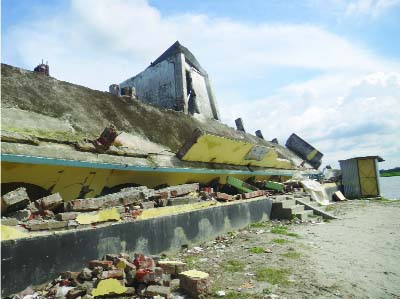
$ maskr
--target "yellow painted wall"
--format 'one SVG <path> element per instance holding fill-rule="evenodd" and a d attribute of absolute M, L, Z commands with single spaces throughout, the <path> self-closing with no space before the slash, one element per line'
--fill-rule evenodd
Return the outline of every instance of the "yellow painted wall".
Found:
<path fill-rule="evenodd" d="M 90 191 L 83 197 L 90 198 L 99 195 L 104 187 L 111 187 L 123 184 L 133 184 L 144 185 L 150 188 L 163 184 L 174 185 L 196 182 L 205 184 L 218 177 L 221 184 L 226 183 L 227 174 L 207 174 L 185 173 L 128 171 L 74 167 L 44 165 L 4 162 L 1 163 L 2 173 L 1 183 L 27 183 L 39 186 L 53 193 L 59 192 L 63 199 L 66 201 L 78 198 L 83 187 Z M 249 179 L 253 175 L 239 175 L 235 174 L 234 177 L 243 180 Z M 268 179 L 269 175 L 263 176 L 256 176 L 256 180 Z"/>
<path fill-rule="evenodd" d="M 373 159 L 359 159 L 358 162 L 358 166 L 360 182 L 361 192 L 362 196 L 370 196 L 379 195 L 378 189 L 378 185 L 375 166 L 375 160 Z"/>
<path fill-rule="evenodd" d="M 192 161 L 216 163 L 236 165 L 248 165 L 264 167 L 270 167 L 284 169 L 291 169 L 293 165 L 289 161 L 283 160 L 278 160 L 278 154 L 271 148 L 262 161 L 252 160 L 247 160 L 245 159 L 247 155 L 253 147 L 253 144 L 214 135 L 204 134 L 198 138 L 182 159 L 186 161 Z"/>

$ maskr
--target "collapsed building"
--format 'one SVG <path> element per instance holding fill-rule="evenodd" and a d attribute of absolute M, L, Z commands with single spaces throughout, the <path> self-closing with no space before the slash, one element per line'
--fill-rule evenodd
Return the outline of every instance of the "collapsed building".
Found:
<path fill-rule="evenodd" d="M 219 113 L 216 101 L 207 72 L 203 69 L 195 57 L 187 48 L 183 46 L 177 41 L 152 63 L 147 69 L 135 76 L 119 84 L 121 90 L 127 87 L 133 87 L 136 91 L 138 98 L 144 101 L 160 107 L 184 112 L 192 115 L 196 114 L 200 114 L 206 118 L 218 120 L 220 119 Z"/>
<path fill-rule="evenodd" d="M 120 84 L 120 88 L 135 87 L 138 100 L 129 101 L 110 93 L 97 91 L 44 76 L 38 76 L 34 73 L 2 64 L 2 191 L 6 192 L 21 185 L 26 186 L 31 193 L 47 194 L 59 192 L 65 200 L 94 197 L 105 193 L 110 189 L 117 190 L 121 187 L 143 185 L 150 187 L 166 184 L 173 185 L 194 182 L 205 184 L 216 179 L 223 183 L 229 175 L 245 180 L 251 177 L 267 179 L 271 176 L 289 178 L 298 170 L 314 172 L 313 166 L 287 148 L 225 125 L 218 121 L 219 114 L 207 74 L 189 51 L 177 42 L 140 74 Z M 96 139 L 103 129 L 112 123 L 120 134 L 114 144 L 106 150 L 102 150 L 87 141 Z M 197 111 L 209 120 L 205 121 L 190 116 Z"/>
<path fill-rule="evenodd" d="M 21 241 L 15 241 L 13 236 L 2 244 L 3 253 L 8 259 L 3 265 L 2 283 L 6 294 L 14 292 L 31 278 L 33 272 L 41 272 L 32 283 L 40 283 L 54 273 L 70 267 L 77 269 L 86 258 L 98 258 L 112 248 L 116 250 L 134 251 L 140 249 L 145 252 L 155 253 L 214 235 L 224 230 L 241 227 L 251 222 L 269 219 L 273 202 L 265 197 L 270 190 L 282 191 L 284 187 L 282 183 L 297 173 L 308 174 L 316 173 L 322 154 L 309 145 L 291 143 L 290 148 L 265 140 L 260 132 L 254 135 L 245 132 L 244 128 L 236 130 L 220 122 L 219 112 L 208 75 L 190 51 L 176 42 L 144 71 L 120 84 L 110 85 L 110 92 L 101 92 L 15 67 L 2 63 L 2 129 L 1 133 L 2 201 L 2 212 L 7 213 L 20 213 L 20 204 L 31 212 L 15 224 L 31 231 L 80 227 L 79 233 L 22 235 Z M 164 212 L 150 212 L 146 217 L 166 216 L 178 212 L 173 206 L 179 202 L 194 203 L 195 212 L 189 209 L 177 210 L 182 213 L 174 217 L 152 219 L 140 218 L 141 210 L 156 207 L 165 207 Z M 120 221 L 124 219 L 121 215 L 138 222 L 124 223 L 91 231 L 90 228 L 102 219 Z M 43 273 L 43 267 L 49 256 L 54 262 L 53 272 Z M 77 253 L 88 241 L 91 247 L 87 257 Z M 289 201 L 295 206 L 298 200 L 310 198 L 301 193 L 297 198 L 292 194 Z M 278 211 L 291 218 L 292 210 L 283 204 Z M 216 205 L 212 200 L 239 202 L 223 207 Z M 29 269 L 22 275 L 18 269 L 27 265 Z M 41 219 L 38 223 L 24 223 L 37 217 Z M 104 241 L 110 247 L 96 246 Z M 244 203 L 241 200 L 255 200 Z"/>

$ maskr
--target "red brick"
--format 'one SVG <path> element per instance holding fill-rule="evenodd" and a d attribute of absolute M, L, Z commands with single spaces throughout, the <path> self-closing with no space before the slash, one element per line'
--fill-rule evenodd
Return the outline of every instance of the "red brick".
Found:
<path fill-rule="evenodd" d="M 225 201 L 232 201 L 233 199 L 232 195 L 231 195 L 224 193 L 220 192 L 216 192 L 212 195 L 218 200 Z"/>
<path fill-rule="evenodd" d="M 104 279 L 112 278 L 119 279 L 123 279 L 124 277 L 124 271 L 122 270 L 109 270 L 107 271 L 103 271 L 101 275 L 101 278 Z"/>
<path fill-rule="evenodd" d="M 104 261 L 96 260 L 91 260 L 93 261 L 89 261 L 88 264 L 90 269 L 94 269 L 94 268 L 99 266 L 103 268 L 104 270 L 108 270 L 112 268 L 113 263 L 112 261 L 108 261 L 102 260 Z"/>

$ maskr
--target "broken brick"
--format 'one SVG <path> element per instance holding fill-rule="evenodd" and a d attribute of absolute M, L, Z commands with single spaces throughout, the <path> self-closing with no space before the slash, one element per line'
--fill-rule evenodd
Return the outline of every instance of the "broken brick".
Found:
<path fill-rule="evenodd" d="M 129 271 L 136 270 L 136 266 L 132 263 L 131 263 L 127 260 L 124 258 L 119 258 L 119 257 L 115 260 L 117 261 L 116 266 L 119 269 L 121 269 L 127 272 Z"/>
<path fill-rule="evenodd" d="M 11 226 L 15 226 L 19 224 L 18 223 L 17 219 L 13 218 L 2 218 L 1 221 L 1 225 Z"/>
<path fill-rule="evenodd" d="M 79 277 L 79 278 L 85 281 L 90 281 L 92 279 L 93 275 L 91 270 L 87 268 L 85 268 L 80 272 Z"/>
<path fill-rule="evenodd" d="M 7 215 L 9 217 L 14 218 L 19 221 L 23 221 L 23 222 L 27 221 L 31 218 L 32 214 L 32 212 L 30 210 L 26 209 L 22 210 L 21 210 L 13 212 Z"/>
<path fill-rule="evenodd" d="M 68 221 L 54 221 L 52 222 L 48 222 L 47 225 L 49 230 L 64 228 L 68 226 Z"/>
<path fill-rule="evenodd" d="M 197 183 L 193 183 L 195 184 L 186 184 L 170 187 L 167 188 L 170 193 L 171 196 L 174 197 L 185 195 L 192 192 L 197 192 L 199 189 L 199 184 Z M 163 190 L 164 192 L 164 189 Z"/>
<path fill-rule="evenodd" d="M 213 197 L 218 200 L 221 201 L 231 201 L 233 200 L 233 196 L 225 193 L 219 192 L 215 192 L 214 194 L 213 192 Z"/>
<path fill-rule="evenodd" d="M 147 209 L 154 208 L 155 206 L 154 202 L 152 201 L 147 201 L 149 202 L 144 202 L 140 203 L 141 210 L 142 209 Z"/>
<path fill-rule="evenodd" d="M 170 298 L 171 294 L 170 288 L 168 287 L 155 285 L 151 285 L 149 286 L 148 286 L 145 292 L 145 296 L 152 297 L 156 296 L 160 296 L 166 298 Z"/>
<path fill-rule="evenodd" d="M 63 212 L 65 213 L 60 213 L 56 215 L 56 219 L 59 220 L 75 220 L 78 215 L 78 213 L 76 212 Z"/>
<path fill-rule="evenodd" d="M 123 279 L 124 277 L 124 271 L 122 270 L 110 270 L 106 271 L 103 271 L 101 274 L 101 279 L 110 279 L 108 278 Z"/>
<path fill-rule="evenodd" d="M 118 260 L 119 256 L 120 255 L 114 254 L 106 254 L 103 258 L 103 260 L 107 261 L 111 261 L 114 264 L 116 264 Z"/>
<path fill-rule="evenodd" d="M 61 278 L 64 279 L 77 279 L 80 273 L 81 272 L 77 272 L 68 271 L 60 273 Z"/>
<path fill-rule="evenodd" d="M 266 193 L 262 190 L 259 190 L 255 191 L 249 192 L 242 194 L 242 198 L 245 199 L 249 199 L 261 196 L 262 196 Z"/>
<path fill-rule="evenodd" d="M 75 289 L 72 289 L 66 294 L 66 298 L 69 299 L 74 299 L 78 297 L 82 296 L 86 294 L 86 290 L 77 288 L 73 288 Z"/>
<path fill-rule="evenodd" d="M 48 222 L 39 222 L 35 223 L 28 223 L 30 224 L 26 226 L 28 230 L 33 231 L 44 230 L 48 230 L 49 227 Z"/>
<path fill-rule="evenodd" d="M 104 260 L 103 261 L 97 260 L 92 260 L 88 262 L 88 264 L 90 269 L 94 269 L 96 267 L 101 267 L 105 270 L 108 270 L 112 268 L 113 262 L 112 261 Z"/>
<path fill-rule="evenodd" d="M 39 200 L 43 209 L 48 210 L 52 210 L 54 209 L 63 203 L 63 200 L 59 193 L 55 193 L 55 194 L 50 195 Z"/>
<path fill-rule="evenodd" d="M 16 211 L 22 209 L 24 209 L 30 202 L 28 195 L 25 188 L 22 187 L 7 193 L 1 197 L 1 211 L 4 212 L 11 212 Z"/>
<path fill-rule="evenodd" d="M 160 261 L 158 262 L 158 266 L 162 268 L 165 273 L 173 275 L 176 275 L 180 273 L 185 269 L 186 265 L 186 263 L 178 261 L 169 261 L 163 260 L 165 261 Z"/>
<path fill-rule="evenodd" d="M 200 298 L 205 296 L 211 293 L 211 288 L 210 277 L 208 273 L 203 272 L 195 270 L 191 270 L 183 272 L 179 274 L 180 282 L 180 288 L 186 292 L 194 298 Z"/>

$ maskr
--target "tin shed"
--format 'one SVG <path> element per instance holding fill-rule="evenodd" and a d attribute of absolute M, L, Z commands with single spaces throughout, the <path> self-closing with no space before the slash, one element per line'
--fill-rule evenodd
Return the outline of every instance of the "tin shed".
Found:
<path fill-rule="evenodd" d="M 365 157 L 357 157 L 345 160 L 341 160 L 339 161 L 342 174 L 342 183 L 344 194 L 347 198 L 378 197 L 380 194 L 378 162 L 384 161 L 380 156 L 367 156 Z"/>

